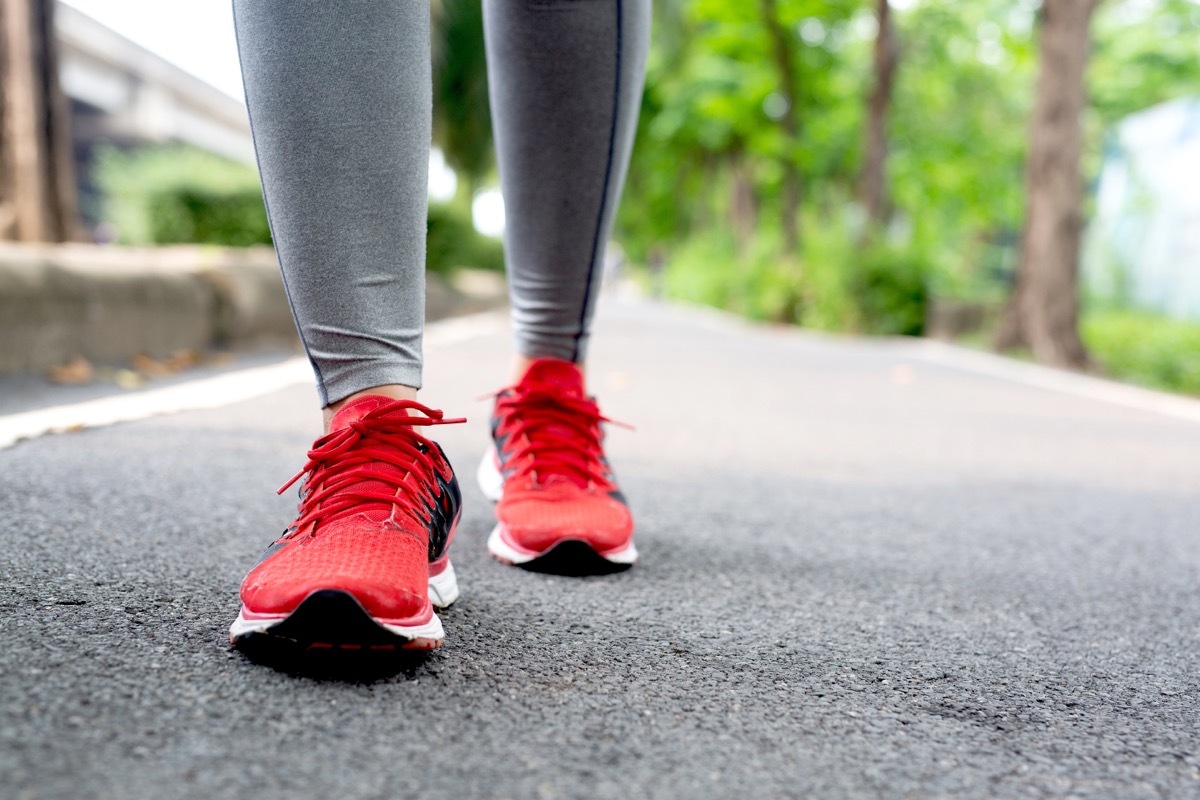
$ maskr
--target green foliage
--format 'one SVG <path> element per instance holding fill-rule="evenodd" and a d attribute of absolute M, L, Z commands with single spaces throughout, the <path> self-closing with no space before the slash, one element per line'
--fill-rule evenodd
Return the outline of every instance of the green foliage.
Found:
<path fill-rule="evenodd" d="M 1023 165 L 1036 62 L 1032 12 L 1021 4 L 987 1 L 968 3 L 921 3 L 898 20 L 902 51 L 890 124 L 891 150 L 889 167 L 893 197 L 898 210 L 918 228 L 935 228 L 954 238 L 965 239 L 998 235 L 1021 228 L 1023 209 Z"/>
<path fill-rule="evenodd" d="M 272 243 L 256 170 L 251 166 L 235 163 L 192 148 L 172 147 L 123 152 L 111 150 L 101 155 L 96 179 L 107 198 L 107 218 L 117 229 L 120 242 L 128 244 L 198 243 L 237 246 Z M 500 242 L 480 234 L 474 229 L 469 211 L 446 204 L 431 204 L 429 213 L 427 268 L 441 273 L 460 266 L 503 270 L 503 249 Z"/>
<path fill-rule="evenodd" d="M 443 0 L 434 7 L 436 28 L 433 73 L 434 106 L 433 127 L 434 140 L 442 150 L 449 165 L 457 174 L 464 204 L 469 204 L 472 189 L 491 173 L 493 165 L 492 135 L 484 43 L 482 3 L 478 0 Z"/>
<path fill-rule="evenodd" d="M 763 247 L 757 252 L 739 257 L 736 244 L 731 236 L 720 231 L 692 238 L 675 252 L 667 266 L 665 287 L 669 295 L 681 300 L 724 308 L 754 319 L 784 322 L 795 322 L 802 289 L 799 273 L 794 264 L 784 264 L 774 260 L 770 247 Z"/>
<path fill-rule="evenodd" d="M 694 237 L 675 252 L 667 267 L 666 288 L 671 296 L 684 300 L 719 307 L 759 320 L 797 324 L 820 330 L 860 332 L 881 335 L 918 335 L 922 333 L 929 294 L 929 257 L 914 247 L 884 240 L 863 246 L 855 244 L 852 221 L 845 217 L 830 219 L 811 214 L 805 218 L 808 231 L 799 260 L 779 256 L 779 242 L 771 236 L 759 237 L 748 251 L 742 251 L 733 237 L 718 230 Z"/>
<path fill-rule="evenodd" d="M 798 116 L 808 135 L 798 147 L 786 137 L 779 120 L 789 110 L 780 102 L 781 83 L 759 2 L 730 3 L 725 0 L 670 0 L 656 4 L 656 37 L 648 60 L 646 92 L 620 225 L 622 242 L 636 259 L 654 246 L 677 241 L 710 225 L 713 210 L 735 179 L 751 181 L 765 227 L 777 229 L 784 163 L 797 164 L 810 182 L 824 180 L 851 181 L 862 113 L 860 103 L 837 102 L 839 97 L 860 92 L 854 63 L 841 57 L 843 49 L 866 52 L 867 40 L 849 31 L 851 18 L 861 4 L 855 0 L 776 0 L 777 17 L 794 36 Z M 800 40 L 799 31 L 808 22 L 811 45 Z M 820 25 L 819 41 L 812 24 Z"/>
<path fill-rule="evenodd" d="M 1103 128 L 1132 113 L 1167 100 L 1200 92 L 1200 4 L 1191 0 L 1159 0 L 1136 2 L 1126 0 L 1099 14 L 1095 24 L 1095 42 L 1089 72 L 1089 94 L 1094 117 L 1093 134 L 1103 134 Z"/>
<path fill-rule="evenodd" d="M 1081 329 L 1084 342 L 1093 356 L 1108 373 L 1118 378 L 1151 387 L 1200 395 L 1200 323 L 1170 319 L 1147 313 L 1098 308 L 1084 314 Z"/>
<path fill-rule="evenodd" d="M 862 0 L 774 0 L 794 57 L 800 141 L 792 144 L 784 135 L 777 98 L 781 84 L 760 2 L 732 3 L 722 0 L 656 0 L 656 35 L 648 63 L 647 90 L 617 234 L 631 257 L 640 261 L 651 251 L 665 252 L 672 267 L 668 288 L 691 300 L 709 302 L 762 318 L 857 331 L 916 332 L 924 293 L 993 303 L 1009 290 L 1024 213 L 1024 164 L 1037 64 L 1037 0 L 925 0 L 894 11 L 901 52 L 889 122 L 889 186 L 895 213 L 887 233 L 866 240 L 887 243 L 866 248 L 854 220 L 866 98 L 872 83 L 873 3 Z M 1084 170 L 1095 175 L 1106 128 L 1124 115 L 1168 99 L 1200 91 L 1200 4 L 1192 0 L 1107 0 L 1096 15 Z M 800 257 L 783 254 L 780 221 L 783 167 L 790 162 L 801 168 L 805 193 Z M 749 185 L 752 203 L 737 202 Z"/>
<path fill-rule="evenodd" d="M 499 270 L 504 270 L 503 248 L 500 241 L 480 234 L 475 230 L 470 216 L 452 204 L 431 204 L 429 208 L 427 246 L 427 269 L 438 272 L 447 272 L 459 267 Z"/>
<path fill-rule="evenodd" d="M 855 239 L 857 225 L 845 214 L 825 219 L 809 213 L 804 215 L 804 238 L 802 243 L 803 285 L 799 309 L 794 322 L 817 330 L 855 332 L 862 328 L 862 316 L 853 293 L 854 271 L 857 265 Z"/>
<path fill-rule="evenodd" d="M 112 148 L 99 155 L 96 172 L 97 183 L 105 199 L 105 218 L 116 227 L 118 241 L 128 244 L 158 244 L 188 242 L 239 245 L 271 242 L 257 172 L 253 166 L 234 162 L 193 148 L 178 146 L 121 152 Z"/>
<path fill-rule="evenodd" d="M 905 247 L 880 242 L 862 249 L 854 263 L 847 266 L 850 277 L 850 294 L 854 298 L 862 329 L 866 333 L 882 335 L 922 335 L 929 293 L 926 275 L 927 265 L 919 253 Z"/>
<path fill-rule="evenodd" d="M 148 197 L 148 211 L 151 241 L 156 244 L 191 243 L 231 246 L 249 246 L 259 244 L 272 244 L 271 234 L 260 190 L 256 187 L 235 191 L 223 192 L 183 186 L 162 190 Z"/>

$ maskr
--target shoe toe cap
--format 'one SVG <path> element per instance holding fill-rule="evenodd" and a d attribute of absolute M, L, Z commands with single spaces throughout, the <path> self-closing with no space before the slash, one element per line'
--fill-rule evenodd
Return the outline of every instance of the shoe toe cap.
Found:
<path fill-rule="evenodd" d="M 508 534 L 519 546 L 535 552 L 541 552 L 565 540 L 577 540 L 586 542 L 595 550 L 602 552 L 627 545 L 633 533 L 633 522 L 628 508 L 622 503 L 604 495 L 590 494 L 575 498 L 543 498 L 535 495 L 505 498 L 497 509 L 498 517 Z"/>
<path fill-rule="evenodd" d="M 325 532 L 293 542 L 273 554 L 253 569 L 242 584 L 241 598 L 246 610 L 258 614 L 289 614 L 313 592 L 324 590 L 344 591 L 354 597 L 373 618 L 390 620 L 420 618 L 429 614 L 427 548 L 418 538 L 398 531 L 355 531 L 351 529 Z"/>

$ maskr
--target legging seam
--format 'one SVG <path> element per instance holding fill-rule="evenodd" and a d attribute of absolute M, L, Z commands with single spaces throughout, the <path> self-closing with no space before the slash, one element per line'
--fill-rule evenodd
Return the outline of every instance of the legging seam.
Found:
<path fill-rule="evenodd" d="M 574 338 L 571 361 L 578 362 L 580 354 L 580 342 L 586 333 L 588 318 L 588 309 L 591 299 L 595 271 L 601 245 L 600 240 L 604 227 L 604 221 L 609 201 L 609 194 L 619 120 L 622 71 L 623 31 L 623 0 L 617 0 L 615 4 L 616 8 L 616 39 L 613 102 L 612 109 L 609 141 L 601 199 L 585 283 L 577 330 Z"/>

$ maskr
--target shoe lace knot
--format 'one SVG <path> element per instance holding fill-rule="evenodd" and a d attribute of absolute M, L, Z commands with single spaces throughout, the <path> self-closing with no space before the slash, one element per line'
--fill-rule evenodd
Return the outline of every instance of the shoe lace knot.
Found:
<path fill-rule="evenodd" d="M 304 477 L 298 517 L 286 534 L 292 535 L 312 525 L 313 530 L 334 520 L 358 513 L 367 513 L 382 522 L 394 518 L 397 512 L 405 513 L 423 523 L 428 523 L 431 512 L 429 504 L 444 462 L 436 445 L 416 432 L 417 427 L 462 423 L 466 418 L 447 419 L 442 412 L 409 400 L 399 400 L 368 411 L 359 419 L 316 440 L 304 467 L 277 491 L 281 494 Z"/>

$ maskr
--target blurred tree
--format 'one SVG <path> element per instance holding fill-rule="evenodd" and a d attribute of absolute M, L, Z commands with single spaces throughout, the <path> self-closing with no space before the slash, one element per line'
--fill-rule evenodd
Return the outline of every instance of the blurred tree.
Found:
<path fill-rule="evenodd" d="M 1041 59 L 1026 171 L 1027 210 L 1016 282 L 995 342 L 999 349 L 1028 346 L 1037 360 L 1060 366 L 1083 367 L 1089 359 L 1078 333 L 1078 262 L 1083 213 L 1083 180 L 1080 170 L 1082 146 L 1082 115 L 1086 101 L 1085 78 L 1091 20 L 1099 0 L 1045 0 L 1042 8 Z"/>
<path fill-rule="evenodd" d="M 1096 117 L 1094 134 L 1103 134 L 1103 129 L 1130 114 L 1161 102 L 1188 95 L 1200 95 L 1200 3 L 1195 0 L 1127 0 L 1116 2 L 1109 1 L 1095 20 L 1095 42 L 1088 68 L 1089 100 Z"/>
<path fill-rule="evenodd" d="M 889 0 L 875 0 L 877 30 L 873 54 L 873 82 L 868 102 L 865 153 L 861 183 L 863 204 L 866 211 L 869 229 L 880 229 L 887 223 L 891 211 L 887 185 L 887 155 L 888 149 L 887 124 L 896 70 L 899 60 L 899 50 Z"/>
<path fill-rule="evenodd" d="M 433 7 L 434 105 L 434 140 L 443 152 L 447 162 L 455 172 L 458 180 L 455 203 L 469 211 L 472 199 L 481 182 L 489 175 L 493 167 L 492 129 L 488 101 L 488 89 L 484 43 L 482 8 L 481 0 L 439 0 Z"/>
<path fill-rule="evenodd" d="M 799 248 L 799 219 L 802 190 L 800 169 L 795 158 L 800 148 L 800 121 L 797 105 L 797 74 L 793 54 L 796 38 L 788 33 L 780 16 L 776 0 L 759 0 L 763 25 L 767 32 L 778 85 L 773 100 L 778 109 L 776 115 L 783 135 L 785 153 L 779 164 L 783 174 L 781 220 L 784 237 L 784 254 L 797 255 Z"/>
<path fill-rule="evenodd" d="M 55 242 L 79 238 L 79 231 L 67 101 L 59 86 L 57 48 L 53 20 L 55 0 L 0 0 L 0 203 L 0 239 Z"/>
<path fill-rule="evenodd" d="M 691 285 L 688 296 L 767 318 L 862 330 L 890 328 L 870 318 L 889 303 L 876 303 L 889 274 L 905 289 L 886 296 L 919 298 L 921 285 L 936 297 L 989 306 L 1006 300 L 1017 269 L 1027 201 L 1023 176 L 1030 166 L 1030 122 L 1037 84 L 1039 0 L 924 0 L 887 6 L 887 24 L 880 24 L 881 0 L 655 0 L 655 27 L 638 136 L 617 231 L 631 259 L 665 262 L 670 290 Z M 1096 173 L 1105 129 L 1123 116 L 1158 102 L 1200 91 L 1200 3 L 1195 0 L 1109 0 L 1095 18 L 1096 49 L 1090 60 L 1081 147 L 1083 174 Z M 794 165 L 802 191 L 797 256 L 788 255 L 788 169 Z M 903 45 L 902 66 L 892 66 L 890 103 L 886 91 L 888 26 Z M 886 234 L 862 248 L 866 211 L 888 222 Z M 915 298 L 894 330 L 913 331 Z"/>
<path fill-rule="evenodd" d="M 895 20 L 904 46 L 904 67 L 897 72 L 888 128 L 888 175 L 895 215 L 911 229 L 915 243 L 924 251 L 940 293 L 961 296 L 996 293 L 1002 275 L 1011 272 L 1006 243 L 1016 239 L 1023 210 L 1021 171 L 1027 145 L 1024 127 L 1031 105 L 1035 64 L 1033 12 L 1026 3 L 1003 0 L 981 0 L 971 3 L 921 3 Z"/>
<path fill-rule="evenodd" d="M 808 184 L 836 176 L 841 182 L 852 173 L 860 110 L 837 101 L 855 93 L 859 78 L 852 73 L 855 61 L 840 57 L 859 43 L 845 28 L 862 0 L 761 0 L 756 3 L 730 3 L 725 0 L 656 0 L 654 42 L 650 56 L 642 116 L 622 214 L 622 233 L 636 258 L 658 244 L 677 241 L 696 231 L 729 231 L 745 250 L 766 231 L 779 236 L 782 253 L 800 247 L 801 199 Z"/>

